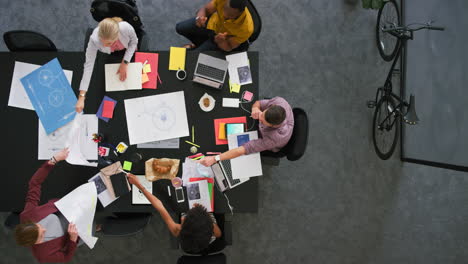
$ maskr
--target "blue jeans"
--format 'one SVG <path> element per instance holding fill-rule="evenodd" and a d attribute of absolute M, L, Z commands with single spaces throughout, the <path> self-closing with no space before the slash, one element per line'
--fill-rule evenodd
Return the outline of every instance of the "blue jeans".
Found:
<path fill-rule="evenodd" d="M 203 51 L 222 51 L 213 40 L 215 33 L 214 31 L 205 28 L 201 28 L 196 25 L 196 18 L 191 18 L 184 21 L 177 23 L 176 28 L 176 32 L 190 40 L 197 47 L 191 50 L 202 52 Z M 244 42 L 232 51 L 246 51 L 249 45 L 247 42 Z"/>

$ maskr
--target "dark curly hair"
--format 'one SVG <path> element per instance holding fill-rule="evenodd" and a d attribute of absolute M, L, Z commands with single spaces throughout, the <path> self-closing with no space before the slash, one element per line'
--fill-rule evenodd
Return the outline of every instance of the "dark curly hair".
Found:
<path fill-rule="evenodd" d="M 180 235 L 179 235 L 181 246 L 184 251 L 188 253 L 198 253 L 207 248 L 209 245 L 210 240 L 213 234 L 213 222 L 205 207 L 201 205 L 197 204 L 191 209 L 187 213 L 184 221 L 181 227 Z"/>
<path fill-rule="evenodd" d="M 229 5 L 232 8 L 238 9 L 241 12 L 243 12 L 245 9 L 247 2 L 247 0 L 230 0 Z"/>

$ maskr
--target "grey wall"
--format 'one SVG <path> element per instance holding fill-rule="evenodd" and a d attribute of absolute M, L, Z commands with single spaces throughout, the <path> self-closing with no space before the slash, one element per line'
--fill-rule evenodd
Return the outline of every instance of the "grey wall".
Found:
<path fill-rule="evenodd" d="M 461 0 L 446 1 L 434 0 L 419 0 L 415 1 L 404 1 L 406 23 L 434 21 L 434 25 L 444 26 L 446 31 L 420 31 L 415 33 L 414 40 L 408 40 L 406 82 L 406 94 L 412 93 L 416 95 L 417 113 L 421 121 L 417 126 L 407 126 L 405 130 L 404 151 L 405 157 L 438 162 L 463 166 L 468 166 L 468 111 L 467 105 L 468 99 L 468 54 L 467 50 L 468 37 L 467 33 L 468 23 L 468 18 L 465 14 L 468 10 L 468 2 Z"/>

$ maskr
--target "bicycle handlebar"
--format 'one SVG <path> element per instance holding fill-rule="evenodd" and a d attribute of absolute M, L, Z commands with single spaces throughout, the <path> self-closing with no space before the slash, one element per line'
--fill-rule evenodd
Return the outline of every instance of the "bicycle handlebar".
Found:
<path fill-rule="evenodd" d="M 437 30 L 442 31 L 446 29 L 444 27 L 432 26 L 428 26 L 427 28 L 431 30 Z"/>

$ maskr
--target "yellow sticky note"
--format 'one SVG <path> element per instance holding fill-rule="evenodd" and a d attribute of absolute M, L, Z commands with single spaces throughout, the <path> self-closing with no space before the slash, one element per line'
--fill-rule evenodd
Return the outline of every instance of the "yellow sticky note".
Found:
<path fill-rule="evenodd" d="M 219 139 L 225 140 L 226 139 L 225 124 L 226 123 L 219 123 L 218 138 Z"/>
<path fill-rule="evenodd" d="M 142 83 L 145 83 L 149 81 L 149 78 L 147 74 L 145 73 L 143 73 L 142 76 Z"/>
<path fill-rule="evenodd" d="M 181 69 L 181 70 L 185 70 L 185 62 L 186 52 L 186 48 L 174 47 L 170 47 L 170 53 L 169 70 L 176 70 L 174 71 Z"/>
<path fill-rule="evenodd" d="M 150 73 L 151 71 L 151 65 L 147 63 L 147 64 L 144 65 L 143 69 L 143 73 Z"/>
<path fill-rule="evenodd" d="M 229 85 L 231 94 L 233 92 L 238 93 L 240 92 L 240 88 L 241 86 L 242 85 L 231 82 L 231 80 L 229 80 Z"/>

